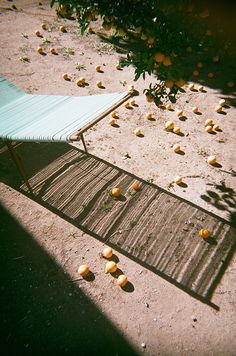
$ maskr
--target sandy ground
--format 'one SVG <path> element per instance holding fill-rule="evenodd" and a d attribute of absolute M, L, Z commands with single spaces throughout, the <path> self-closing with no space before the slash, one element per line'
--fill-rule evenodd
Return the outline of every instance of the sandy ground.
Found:
<path fill-rule="evenodd" d="M 5 299 L 6 306 L 3 323 L 5 325 L 2 342 L 10 355 L 11 346 L 14 353 L 36 353 L 36 344 L 38 350 L 63 353 L 125 355 L 136 354 L 159 355 L 234 355 L 236 350 L 235 296 L 236 288 L 236 259 L 234 255 L 211 300 L 220 310 L 215 309 L 197 300 L 142 266 L 116 251 L 116 255 L 133 286 L 133 290 L 126 293 L 115 285 L 113 277 L 103 274 L 104 260 L 99 257 L 103 244 L 67 222 L 8 185 L 6 177 L 16 173 L 13 164 L 10 172 L 1 172 L 0 196 L 4 218 L 1 230 L 8 236 L 13 249 L 5 243 L 5 263 L 10 266 L 7 256 L 13 261 L 12 272 L 16 277 L 3 276 L 3 299 L 7 279 L 12 278 L 8 291 L 12 299 Z M 205 93 L 186 91 L 173 107 L 184 110 L 185 118 L 181 120 L 177 117 L 175 111 L 161 110 L 146 101 L 143 91 L 154 78 L 133 82 L 133 68 L 126 68 L 121 71 L 115 70 L 115 65 L 122 54 L 116 52 L 113 46 L 103 41 L 97 34 L 81 37 L 76 22 L 58 19 L 46 0 L 40 7 L 37 1 L 15 1 L 18 11 L 6 9 L 12 6 L 11 2 L 4 0 L 0 2 L 0 73 L 27 92 L 37 94 L 86 95 L 128 90 L 129 85 L 134 84 L 140 94 L 136 99 L 137 105 L 130 110 L 121 106 L 117 111 L 119 115 L 117 128 L 108 125 L 108 118 L 99 123 L 86 133 L 85 137 L 90 153 L 163 188 L 231 222 L 235 221 L 236 190 L 235 173 L 235 108 L 231 106 L 226 107 L 223 114 L 218 114 L 213 110 L 222 96 L 220 92 L 207 87 Z M 77 269 L 82 262 L 88 263 L 94 272 L 95 278 L 92 282 L 77 281 L 73 290 L 68 289 L 68 280 L 54 295 L 54 300 L 67 293 L 62 302 L 64 310 L 60 323 L 50 311 L 51 305 L 46 303 L 47 316 L 41 318 L 41 324 L 36 328 L 37 310 L 44 310 L 43 299 L 30 299 L 28 306 L 16 313 L 18 300 L 25 292 L 14 293 L 13 279 L 19 278 L 18 286 L 37 289 L 37 275 L 32 277 L 32 282 L 21 282 L 21 272 L 38 271 L 38 285 L 42 275 L 39 270 L 47 276 L 41 250 L 45 253 L 47 263 L 52 263 L 58 280 L 78 278 Z M 164 131 L 164 122 L 171 120 L 180 127 L 183 136 Z M 43 43 L 46 55 L 42 57 L 36 50 L 43 40 L 33 34 L 38 28 L 51 43 Z M 222 129 L 212 134 L 205 132 L 204 121 L 210 118 Z M 30 240 L 28 249 L 23 250 L 24 243 L 17 249 L 18 243 L 14 231 L 18 231 L 23 241 Z M 77 87 L 73 80 L 85 76 L 89 85 L 83 88 Z M 42 330 L 52 338 L 38 345 L 37 337 Z M 207 164 L 206 158 L 210 155 L 215 155 L 219 164 L 216 168 Z M 176 186 L 173 181 L 178 174 L 184 177 L 184 186 Z M 38 251 L 39 257 L 38 267 L 35 259 L 28 263 L 31 251 Z M 174 153 L 172 147 L 176 143 L 180 143 L 183 155 Z M 132 131 L 139 126 L 144 136 L 137 138 Z M 73 310 L 71 306 L 77 304 L 77 296 L 84 308 Z M 54 45 L 59 51 L 57 56 L 50 54 L 49 49 Z M 66 72 L 72 77 L 71 81 L 64 81 L 61 75 Z M 196 115 L 191 111 L 193 106 L 198 106 L 202 114 Z M 96 83 L 99 79 L 104 83 L 105 89 L 96 88 Z M 94 65 L 102 65 L 103 73 L 96 73 Z M 59 27 L 62 23 L 66 25 L 67 33 L 60 32 Z M 147 112 L 153 113 L 153 121 L 145 119 Z M 74 54 L 65 53 L 67 48 L 73 48 Z M 47 31 L 40 28 L 41 23 L 46 23 Z M 75 68 L 78 62 L 82 65 L 81 71 Z M 74 321 L 78 317 L 82 324 Z M 47 286 L 45 293 L 51 293 Z"/>

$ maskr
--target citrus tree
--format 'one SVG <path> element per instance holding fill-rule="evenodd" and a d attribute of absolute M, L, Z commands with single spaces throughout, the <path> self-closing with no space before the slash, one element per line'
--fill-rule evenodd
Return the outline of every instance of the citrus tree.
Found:
<path fill-rule="evenodd" d="M 230 92 L 234 91 L 234 81 L 231 74 L 235 72 L 235 46 L 231 34 L 231 16 L 225 24 L 223 19 L 230 14 L 225 10 L 227 6 L 227 0 L 224 4 L 224 12 L 218 5 L 210 6 L 206 1 L 174 0 L 120 0 L 116 1 L 104 0 L 62 0 L 58 1 L 52 0 L 51 5 L 58 4 L 57 12 L 62 16 L 71 16 L 74 12 L 83 34 L 89 27 L 91 22 L 100 19 L 109 39 L 119 41 L 127 50 L 126 58 L 121 59 L 120 66 L 126 66 L 133 65 L 135 69 L 135 80 L 147 74 L 154 74 L 157 78 L 156 83 L 145 90 L 148 102 L 154 101 L 158 105 L 168 100 L 175 102 L 177 93 L 184 92 L 183 87 L 187 81 L 192 80 L 223 88 L 224 91 Z M 222 72 L 222 63 L 226 66 L 229 74 L 226 75 L 226 71 Z"/>

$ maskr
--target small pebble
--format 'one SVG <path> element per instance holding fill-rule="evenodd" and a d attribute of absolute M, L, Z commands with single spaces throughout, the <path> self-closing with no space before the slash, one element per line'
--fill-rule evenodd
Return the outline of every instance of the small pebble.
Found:
<path fill-rule="evenodd" d="M 192 319 L 195 323 L 197 321 L 197 317 L 194 315 L 193 314 Z"/>
<path fill-rule="evenodd" d="M 144 348 L 146 348 L 146 344 L 145 343 L 141 343 L 141 347 Z"/>
<path fill-rule="evenodd" d="M 149 308 L 149 304 L 146 302 L 144 303 L 147 308 Z"/>

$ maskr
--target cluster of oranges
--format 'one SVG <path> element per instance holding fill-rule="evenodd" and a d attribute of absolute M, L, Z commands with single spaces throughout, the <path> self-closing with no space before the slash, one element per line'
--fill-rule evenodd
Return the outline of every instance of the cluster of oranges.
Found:
<path fill-rule="evenodd" d="M 106 263 L 105 268 L 105 273 L 113 273 L 117 271 L 117 265 L 114 261 L 110 261 Z M 90 270 L 89 266 L 85 264 L 79 266 L 78 271 L 79 275 L 80 275 L 84 278 L 88 277 Z M 117 285 L 121 287 L 123 287 L 128 283 L 128 279 L 126 275 L 122 274 L 120 274 L 117 279 L 116 282 Z M 112 248 L 108 247 L 107 247 L 102 250 L 102 255 L 105 259 L 109 259 L 113 256 L 113 252 Z"/>
<path fill-rule="evenodd" d="M 44 54 L 44 55 L 46 54 L 45 49 L 41 46 L 40 45 L 37 49 L 37 52 L 42 55 Z M 51 54 L 57 55 L 58 53 L 57 49 L 55 47 L 51 47 L 49 51 L 50 51 Z M 36 36 L 40 38 L 44 37 L 43 36 L 40 30 L 36 30 L 35 33 Z M 67 31 L 64 25 L 61 25 L 59 28 L 61 32 L 67 32 Z M 44 23 L 41 24 L 41 29 L 43 30 L 47 30 L 47 25 Z"/>
<path fill-rule="evenodd" d="M 76 85 L 80 87 L 84 87 L 89 84 L 85 77 L 80 77 L 80 78 L 75 80 Z M 72 80 L 72 76 L 67 73 L 63 73 L 62 76 L 63 79 L 67 81 L 71 81 Z M 105 88 L 105 84 L 101 81 L 100 80 L 96 82 L 96 87 L 101 88 L 99 89 L 103 89 Z M 95 67 L 95 71 L 99 73 L 104 73 L 103 69 L 102 69 L 101 65 L 96 65 Z M 121 68 L 119 64 L 117 63 L 115 66 L 115 67 L 117 70 L 121 70 Z"/>

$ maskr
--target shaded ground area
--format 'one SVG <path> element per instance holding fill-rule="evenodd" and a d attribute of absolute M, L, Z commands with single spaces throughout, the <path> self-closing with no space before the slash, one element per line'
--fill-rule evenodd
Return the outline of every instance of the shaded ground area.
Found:
<path fill-rule="evenodd" d="M 80 288 L 80 284 L 76 285 L 60 266 L 34 241 L 32 237 L 4 208 L 0 206 L 1 226 L 1 235 L 0 244 L 1 254 L 0 271 L 1 287 L 0 308 L 1 320 L 0 324 L 1 330 L 0 344 L 3 355 L 42 355 L 42 352 L 57 354 L 70 354 L 79 353 L 79 355 L 137 355 L 135 351 L 115 327 L 105 316 L 89 299 Z"/>

